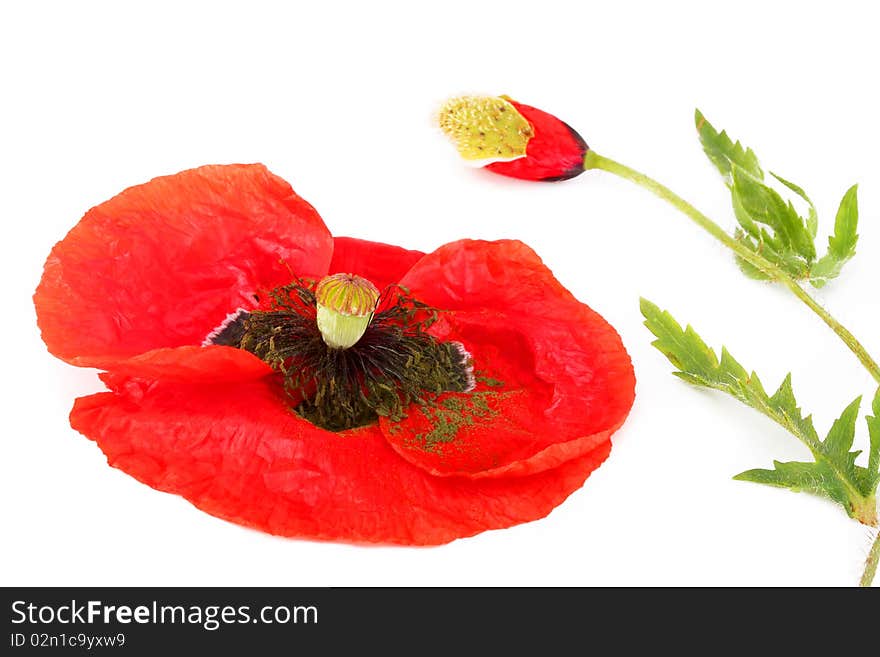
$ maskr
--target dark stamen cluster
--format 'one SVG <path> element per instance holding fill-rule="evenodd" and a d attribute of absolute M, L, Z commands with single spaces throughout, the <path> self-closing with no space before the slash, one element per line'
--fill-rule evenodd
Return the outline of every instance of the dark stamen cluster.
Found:
<path fill-rule="evenodd" d="M 436 311 L 410 297 L 406 290 L 394 286 L 382 294 L 383 301 L 361 339 L 349 349 L 333 349 L 325 344 L 317 327 L 314 285 L 304 280 L 272 290 L 272 310 L 253 311 L 242 318 L 242 334 L 236 346 L 252 352 L 273 367 L 282 377 L 286 391 L 296 403 L 295 411 L 317 426 L 336 432 L 373 423 L 381 416 L 401 420 L 410 404 L 427 404 L 441 392 L 468 390 L 474 385 L 470 358 L 460 344 L 439 342 L 425 331 L 436 319 Z"/>

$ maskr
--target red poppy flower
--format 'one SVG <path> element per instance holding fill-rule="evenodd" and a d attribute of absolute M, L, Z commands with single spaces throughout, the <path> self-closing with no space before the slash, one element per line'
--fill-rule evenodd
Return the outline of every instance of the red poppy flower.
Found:
<path fill-rule="evenodd" d="M 156 489 L 180 495 L 209 514 L 274 534 L 314 539 L 401 544 L 435 544 L 543 517 L 581 485 L 609 454 L 611 434 L 622 424 L 633 402 L 634 378 L 630 360 L 615 329 L 564 289 L 532 250 L 518 241 L 457 241 L 428 254 L 353 238 L 332 237 L 314 209 L 262 165 L 204 166 L 139 185 L 90 210 L 49 255 L 35 298 L 39 326 L 50 352 L 73 365 L 101 368 L 109 391 L 77 399 L 70 417 L 72 427 L 98 443 L 112 465 Z M 439 347 L 439 354 L 467 352 L 475 377 L 473 388 L 446 389 L 409 404 L 399 417 L 378 411 L 373 421 L 335 431 L 317 426 L 300 413 L 281 383 L 282 374 L 253 350 L 204 341 L 229 327 L 235 313 L 268 318 L 266 290 L 290 290 L 290 282 L 337 272 L 356 274 L 383 290 L 396 283 L 407 288 L 406 298 L 439 310 L 437 322 L 420 324 L 411 339 Z M 304 305 L 314 301 L 312 287 L 296 288 Z"/>
<path fill-rule="evenodd" d="M 455 143 L 464 158 L 481 164 L 493 172 L 520 179 L 551 182 L 570 179 L 584 172 L 584 160 L 589 148 L 583 138 L 570 126 L 553 115 L 507 97 L 462 96 L 450 100 L 441 108 L 438 119 L 441 128 Z"/>

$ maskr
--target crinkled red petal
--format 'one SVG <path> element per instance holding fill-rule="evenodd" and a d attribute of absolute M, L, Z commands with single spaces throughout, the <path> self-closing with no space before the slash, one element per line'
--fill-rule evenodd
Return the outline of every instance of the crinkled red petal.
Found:
<path fill-rule="evenodd" d="M 197 507 L 220 518 L 282 536 L 341 541 L 418 545 L 440 544 L 489 529 L 501 528 L 543 517 L 583 483 L 586 477 L 608 456 L 608 442 L 551 470 L 529 476 L 474 479 L 433 476 L 403 459 L 388 444 L 376 426 L 336 434 L 318 429 L 289 411 L 269 379 L 231 384 L 150 383 L 113 376 L 104 378 L 118 390 L 78 399 L 71 414 L 71 426 L 97 442 L 111 464 L 156 489 L 184 496 Z"/>
<path fill-rule="evenodd" d="M 125 376 L 188 382 L 227 382 L 260 378 L 271 374 L 275 371 L 266 363 L 251 353 L 240 349 L 224 346 L 184 346 L 171 348 L 160 348 L 113 363 L 113 373 Z"/>
<path fill-rule="evenodd" d="M 127 359 L 158 349 L 198 344 L 236 307 L 254 307 L 253 293 L 290 282 L 291 273 L 318 278 L 326 274 L 332 252 L 332 238 L 320 217 L 310 204 L 296 195 L 289 184 L 260 165 L 208 165 L 134 186 L 89 211 L 51 252 L 34 297 L 42 337 L 53 354 L 73 364 L 107 369 L 122 365 Z"/>
<path fill-rule="evenodd" d="M 635 379 L 631 361 L 617 332 L 602 317 L 572 296 L 529 247 L 518 241 L 491 242 L 468 240 L 448 244 L 421 259 L 401 281 L 418 299 L 446 312 L 431 330 L 441 340 L 459 340 L 472 355 L 478 384 L 474 393 L 447 396 L 438 409 L 412 409 L 407 420 L 394 423 L 383 420 L 380 425 L 388 441 L 404 458 L 435 475 L 486 477 L 529 474 L 555 468 L 570 459 L 577 458 L 608 442 L 612 433 L 621 426 L 634 401 Z"/>
<path fill-rule="evenodd" d="M 416 262 L 424 256 L 423 251 L 409 250 L 396 246 L 349 237 L 335 237 L 333 255 L 329 268 L 329 273 L 352 273 L 368 279 L 381 290 L 392 284 L 396 284 Z"/>
<path fill-rule="evenodd" d="M 576 176 L 584 171 L 583 163 L 588 147 L 583 138 L 569 125 L 550 114 L 534 107 L 511 101 L 516 108 L 531 124 L 535 133 L 528 143 L 525 157 L 506 162 L 498 162 L 487 165 L 486 168 L 500 174 L 521 179 L 545 181 L 565 180 Z"/>

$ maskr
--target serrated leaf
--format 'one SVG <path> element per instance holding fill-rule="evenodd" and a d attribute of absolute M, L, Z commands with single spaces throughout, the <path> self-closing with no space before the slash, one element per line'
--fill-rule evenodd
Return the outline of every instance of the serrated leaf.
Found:
<path fill-rule="evenodd" d="M 855 468 L 855 459 L 860 452 L 850 452 L 854 440 L 855 428 L 862 397 L 858 397 L 845 409 L 839 418 L 835 420 L 826 438 L 823 442 L 823 452 L 831 459 L 841 465 L 845 465 L 849 468 Z"/>
<path fill-rule="evenodd" d="M 722 346 L 722 355 L 719 364 L 719 368 L 722 374 L 728 377 L 733 381 L 746 380 L 749 376 L 744 367 L 736 361 L 726 348 Z M 753 379 L 757 380 L 756 375 Z"/>
<path fill-rule="evenodd" d="M 725 131 L 718 132 L 697 108 L 695 112 L 695 123 L 704 151 L 723 177 L 732 194 L 733 210 L 742 232 L 748 239 L 735 235 L 738 240 L 797 280 L 809 280 L 813 286 L 820 288 L 839 275 L 843 267 L 855 254 L 858 214 L 855 185 L 845 194 L 837 214 L 834 233 L 830 238 L 827 252 L 818 262 L 815 242 L 818 226 L 818 215 L 814 204 L 803 188 L 775 173 L 769 172 L 777 181 L 806 202 L 808 209 L 807 218 L 802 218 L 794 207 L 764 182 L 764 173 L 754 152 L 737 141 L 732 140 Z M 746 276 L 759 280 L 768 280 L 767 276 L 737 256 L 737 264 Z"/>
<path fill-rule="evenodd" d="M 695 123 L 701 143 L 706 154 L 724 178 L 728 186 L 732 185 L 731 163 L 742 168 L 758 179 L 763 180 L 763 172 L 760 167 L 758 159 L 754 152 L 749 148 L 744 147 L 739 141 L 733 142 L 725 131 L 718 132 L 705 118 L 698 108 L 695 112 Z"/>
<path fill-rule="evenodd" d="M 774 238 L 765 232 L 763 234 L 760 227 L 752 220 L 751 215 L 747 212 L 743 206 L 739 195 L 732 193 L 731 200 L 735 217 L 740 226 L 736 230 L 741 232 L 745 235 L 761 243 L 768 242 Z"/>
<path fill-rule="evenodd" d="M 684 330 L 669 313 L 661 310 L 654 304 L 643 297 L 640 301 L 641 312 L 646 319 L 646 325 L 657 338 L 652 344 L 666 356 L 680 370 L 692 376 L 699 376 L 711 371 L 718 363 L 717 358 L 714 353 L 689 326 Z"/>
<path fill-rule="evenodd" d="M 809 446 L 817 443 L 819 439 L 810 416 L 803 417 L 800 409 L 797 404 L 792 387 L 791 374 L 789 373 L 769 401 L 771 407 L 786 418 L 789 426 L 797 428 L 795 434 L 801 436 Z"/>
<path fill-rule="evenodd" d="M 786 202 L 777 192 L 741 168 L 734 164 L 732 170 L 734 203 L 738 205 L 742 213 L 748 217 L 748 221 L 744 223 L 738 212 L 738 219 L 746 232 L 753 234 L 755 224 L 768 227 L 774 231 L 772 235 L 762 233 L 764 242 L 782 255 L 802 258 L 807 264 L 812 263 L 816 256 L 815 245 L 806 221 L 800 217 L 790 202 Z"/>
<path fill-rule="evenodd" d="M 844 195 L 841 201 L 835 221 L 835 233 L 829 239 L 829 252 L 833 253 L 837 258 L 844 258 L 851 257 L 854 253 L 858 237 L 857 233 L 858 217 L 858 201 L 857 197 L 858 185 L 853 185 Z"/>
<path fill-rule="evenodd" d="M 857 232 L 858 218 L 857 185 L 853 185 L 845 194 L 842 199 L 836 216 L 834 234 L 829 237 L 829 243 L 827 252 L 812 268 L 810 274 L 810 282 L 817 288 L 824 286 L 829 280 L 838 276 L 846 263 L 854 256 L 858 238 Z"/>
<path fill-rule="evenodd" d="M 766 281 L 771 280 L 771 277 L 766 274 L 750 263 L 739 256 L 735 256 L 735 260 L 738 266 L 744 275 L 755 280 Z M 734 239 L 742 243 L 748 248 L 753 251 L 758 252 L 758 248 L 754 240 L 738 227 L 734 232 Z"/>
<path fill-rule="evenodd" d="M 785 179 L 773 172 L 769 174 L 786 187 L 802 198 L 808 204 L 809 212 L 806 224 L 812 238 L 815 238 L 818 230 L 818 215 L 815 206 L 804 190 L 797 185 Z"/>
<path fill-rule="evenodd" d="M 853 400 L 833 424 L 824 441 L 820 440 L 809 415 L 804 416 L 796 400 L 789 373 L 772 395 L 768 395 L 757 374 L 749 373 L 723 346 L 720 359 L 691 326 L 684 328 L 668 313 L 646 299 L 641 299 L 641 309 L 647 328 L 658 338 L 652 343 L 679 370 L 673 373 L 689 383 L 722 391 L 764 414 L 801 440 L 813 455 L 815 463 L 775 463 L 775 470 L 752 470 L 739 474 L 737 478 L 821 494 L 840 503 L 849 515 L 866 524 L 876 524 L 876 493 L 879 477 L 877 471 L 880 461 L 880 390 L 875 398 L 873 406 L 875 417 L 867 417 L 871 442 L 868 468 L 855 465 L 860 452 L 852 450 L 861 397 Z"/>
<path fill-rule="evenodd" d="M 645 325 L 657 338 L 652 344 L 667 357 L 679 371 L 675 375 L 703 386 L 723 391 L 764 413 L 815 447 L 819 444 L 818 437 L 812 425 L 810 417 L 803 417 L 795 401 L 788 377 L 772 397 L 768 396 L 759 378 L 755 373 L 747 374 L 747 370 L 734 358 L 726 348 L 722 348 L 721 360 L 690 325 L 684 328 L 668 313 L 646 299 L 641 299 L 641 311 L 645 319 Z"/>
<path fill-rule="evenodd" d="M 873 480 L 873 485 L 875 492 L 880 482 L 880 389 L 879 387 L 874 398 L 872 408 L 873 416 L 867 416 L 866 419 L 868 426 L 870 440 L 868 468 L 867 469 L 869 474 Z"/>
<path fill-rule="evenodd" d="M 794 462 L 780 462 L 774 460 L 774 470 L 754 469 L 746 471 L 734 476 L 735 480 L 746 481 L 790 489 L 794 492 L 806 492 L 829 498 L 847 508 L 849 504 L 849 499 L 846 488 L 842 486 L 833 473 L 826 465 L 820 463 Z"/>
<path fill-rule="evenodd" d="M 768 240 L 757 241 L 739 229 L 735 229 L 734 238 L 748 248 L 773 263 L 796 280 L 808 277 L 810 270 L 810 266 L 803 258 L 792 252 L 780 251 Z M 770 277 L 740 257 L 735 255 L 736 261 L 742 272 L 749 277 L 758 280 L 770 280 Z"/>

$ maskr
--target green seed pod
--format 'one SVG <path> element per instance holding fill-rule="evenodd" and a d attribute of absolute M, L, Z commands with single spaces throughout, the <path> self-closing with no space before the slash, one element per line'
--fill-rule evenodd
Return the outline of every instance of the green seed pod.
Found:
<path fill-rule="evenodd" d="M 316 289 L 317 315 L 317 323 L 324 341 L 329 347 L 337 349 L 346 349 L 357 343 L 364 333 L 372 318 L 380 297 L 379 290 L 367 279 L 353 274 L 339 273 L 325 277 L 319 282 Z"/>

